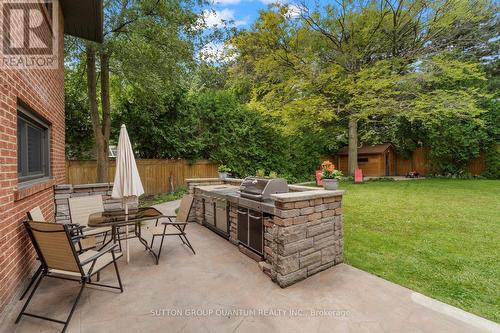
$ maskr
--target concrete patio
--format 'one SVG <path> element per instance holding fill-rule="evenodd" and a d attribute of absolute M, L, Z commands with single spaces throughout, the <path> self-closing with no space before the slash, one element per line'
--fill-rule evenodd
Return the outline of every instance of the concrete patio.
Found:
<path fill-rule="evenodd" d="M 131 262 L 127 265 L 124 259 L 120 259 L 120 270 L 125 290 L 122 294 L 111 291 L 103 291 L 90 287 L 85 291 L 69 326 L 68 332 L 264 332 L 487 332 L 500 331 L 499 325 L 427 297 L 345 264 L 338 265 L 285 289 L 280 288 L 261 272 L 257 263 L 239 252 L 236 247 L 205 228 L 192 223 L 188 228 L 188 235 L 197 252 L 194 256 L 177 238 L 167 239 L 159 265 L 154 265 L 152 257 L 135 240 L 131 242 Z M 45 279 L 28 309 L 32 312 L 64 319 L 78 290 L 77 283 L 53 279 Z M 61 325 L 24 316 L 18 326 L 13 323 L 23 302 L 18 302 L 0 325 L 0 332 L 59 332 Z M 114 271 L 110 267 L 101 273 L 101 282 L 106 283 L 116 283 Z M 172 213 L 176 203 L 158 205 L 166 213 Z"/>

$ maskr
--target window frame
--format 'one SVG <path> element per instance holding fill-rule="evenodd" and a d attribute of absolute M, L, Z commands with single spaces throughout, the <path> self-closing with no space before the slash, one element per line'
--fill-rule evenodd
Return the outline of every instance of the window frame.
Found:
<path fill-rule="evenodd" d="M 369 163 L 369 157 L 358 157 L 357 162 L 359 164 L 365 164 Z"/>
<path fill-rule="evenodd" d="M 22 187 L 43 180 L 51 179 L 51 150 L 50 152 L 51 125 L 33 112 L 25 107 L 18 104 L 17 107 L 17 127 L 16 125 L 17 151 L 16 153 L 18 162 L 17 175 L 18 184 Z M 29 172 L 28 130 L 29 125 L 33 128 L 42 130 L 41 149 L 40 156 L 41 158 L 42 172 L 36 171 Z M 24 141 L 20 142 L 19 138 L 21 134 L 19 133 L 20 127 L 20 118 L 26 127 L 24 131 Z M 18 166 L 20 162 L 22 166 Z"/>

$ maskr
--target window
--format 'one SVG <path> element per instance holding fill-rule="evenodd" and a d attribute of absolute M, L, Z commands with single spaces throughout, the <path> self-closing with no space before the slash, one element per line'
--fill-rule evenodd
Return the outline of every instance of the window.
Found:
<path fill-rule="evenodd" d="M 18 179 L 20 183 L 50 176 L 49 142 L 49 125 L 29 111 L 18 105 L 17 130 L 17 137 L 18 143 L 17 148 L 18 170 Z"/>
<path fill-rule="evenodd" d="M 358 164 L 361 164 L 368 163 L 368 161 L 369 161 L 367 157 L 360 157 L 362 158 L 358 158 Z"/>

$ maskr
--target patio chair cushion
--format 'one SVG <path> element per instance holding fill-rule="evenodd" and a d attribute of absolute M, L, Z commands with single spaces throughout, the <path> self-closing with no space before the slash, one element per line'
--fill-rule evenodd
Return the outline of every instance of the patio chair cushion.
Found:
<path fill-rule="evenodd" d="M 107 265 L 113 262 L 112 254 L 108 252 L 97 259 L 95 264 L 92 270 L 92 275 L 96 273 L 101 269 Z M 62 270 L 52 269 L 51 268 L 50 273 L 80 277 L 80 273 L 76 272 Z M 82 261 L 98 253 L 98 251 L 92 250 L 88 250 L 78 256 L 81 262 Z M 92 262 L 83 266 L 83 270 L 86 275 L 89 271 L 92 265 Z M 115 252 L 115 258 L 117 259 L 122 256 L 122 252 Z"/>
<path fill-rule="evenodd" d="M 36 206 L 28 212 L 28 218 L 33 221 L 42 222 L 46 222 L 40 207 L 38 206 Z"/>
<path fill-rule="evenodd" d="M 88 226 L 88 221 L 89 215 L 93 213 L 104 212 L 104 207 L 102 197 L 101 195 L 91 195 L 93 196 L 74 197 L 68 199 L 69 205 L 70 210 L 71 222 L 75 224 L 79 224 L 83 226 Z"/>
<path fill-rule="evenodd" d="M 179 222 L 187 222 L 189 215 L 193 202 L 193 196 L 191 195 L 184 195 L 182 199 L 177 213 L 176 220 Z"/>

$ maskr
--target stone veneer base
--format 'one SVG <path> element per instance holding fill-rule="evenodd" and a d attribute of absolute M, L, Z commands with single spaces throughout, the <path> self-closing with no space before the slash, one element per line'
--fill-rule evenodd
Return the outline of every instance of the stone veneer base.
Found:
<path fill-rule="evenodd" d="M 113 183 L 95 183 L 93 184 L 85 184 L 77 185 L 63 184 L 54 186 L 55 214 L 56 223 L 69 223 L 71 222 L 68 199 L 74 197 L 97 195 L 102 195 L 105 210 L 118 209 L 122 208 L 122 199 L 112 199 L 111 194 L 113 186 Z M 128 203 L 130 208 L 138 208 L 138 199 L 136 198 L 133 200 L 129 200 Z"/>
<path fill-rule="evenodd" d="M 264 271 L 281 287 L 286 287 L 328 268 L 343 262 L 342 191 L 333 191 L 289 185 L 290 193 L 272 195 L 275 206 L 273 214 L 265 214 L 263 222 L 264 226 L 264 256 L 265 263 L 260 264 Z M 200 186 L 228 184 L 237 186 L 241 183 L 241 179 L 221 179 L 213 178 L 197 179 L 187 179 L 188 192 L 194 196 L 194 208 L 191 212 L 190 220 L 202 224 L 204 217 L 202 200 L 196 188 Z M 237 233 L 237 203 L 229 201 L 229 218 L 230 224 L 229 241 L 238 246 Z"/>

